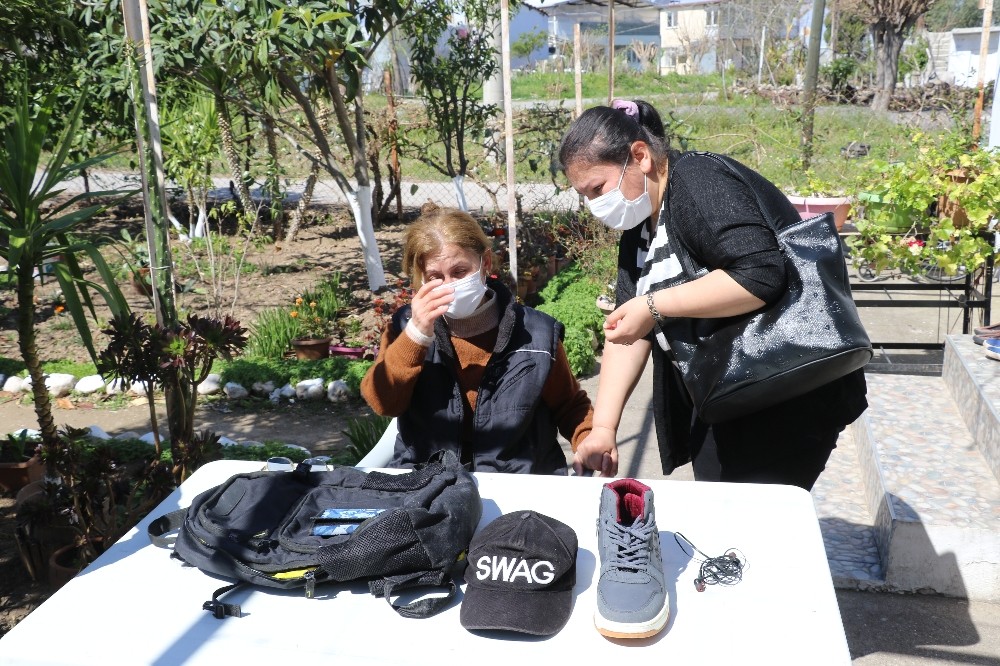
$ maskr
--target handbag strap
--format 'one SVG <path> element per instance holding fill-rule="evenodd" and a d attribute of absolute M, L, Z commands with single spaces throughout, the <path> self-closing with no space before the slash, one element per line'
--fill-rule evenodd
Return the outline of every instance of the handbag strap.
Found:
<path fill-rule="evenodd" d="M 707 151 L 689 151 L 682 154 L 675 162 L 668 178 L 672 177 L 673 170 L 679 162 L 689 156 L 696 155 L 712 159 L 724 165 L 752 194 L 763 219 L 774 235 L 780 252 L 784 255 L 784 249 L 781 244 L 778 234 L 778 228 L 772 216 L 765 205 L 756 189 L 749 183 L 741 172 L 733 165 L 728 157 Z M 704 266 L 697 265 L 690 253 L 682 242 L 673 240 L 674 234 L 669 234 L 668 239 L 673 250 L 685 271 L 693 277 L 707 270 Z M 663 207 L 662 215 L 667 215 L 667 207 Z"/>

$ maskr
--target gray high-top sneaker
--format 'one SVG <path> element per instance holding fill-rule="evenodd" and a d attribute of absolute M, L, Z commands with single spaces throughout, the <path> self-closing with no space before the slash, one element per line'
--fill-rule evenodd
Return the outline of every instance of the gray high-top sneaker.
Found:
<path fill-rule="evenodd" d="M 664 576 L 658 531 L 655 520 L 652 489 L 633 479 L 625 478 L 606 484 L 602 489 L 598 530 L 598 547 L 601 565 L 597 591 L 597 609 L 595 615 L 595 626 L 602 635 L 617 638 L 642 638 L 654 635 L 663 629 L 669 617 L 669 608 L 664 581 Z"/>

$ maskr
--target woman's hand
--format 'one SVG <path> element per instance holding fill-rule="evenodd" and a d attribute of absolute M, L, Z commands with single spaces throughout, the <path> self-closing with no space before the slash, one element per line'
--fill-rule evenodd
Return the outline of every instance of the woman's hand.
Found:
<path fill-rule="evenodd" d="M 454 299 L 454 289 L 442 289 L 434 292 L 435 288 L 443 284 L 443 280 L 436 279 L 423 284 L 413 297 L 411 301 L 411 321 L 424 336 L 433 336 L 434 322 L 447 311 L 449 305 Z"/>
<path fill-rule="evenodd" d="M 618 456 L 615 431 L 605 427 L 594 427 L 590 434 L 581 441 L 574 454 L 573 465 L 574 472 L 579 476 L 583 475 L 585 470 L 592 470 L 602 477 L 613 477 L 617 475 L 618 465 Z"/>
<path fill-rule="evenodd" d="M 654 323 L 646 302 L 646 296 L 640 296 L 631 299 L 610 314 L 606 319 L 604 325 L 605 337 L 610 343 L 629 345 L 636 341 L 645 337 L 652 329 Z"/>

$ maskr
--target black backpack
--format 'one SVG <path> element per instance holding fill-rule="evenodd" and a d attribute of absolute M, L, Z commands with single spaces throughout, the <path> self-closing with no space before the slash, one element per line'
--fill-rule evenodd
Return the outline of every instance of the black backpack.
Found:
<path fill-rule="evenodd" d="M 338 467 L 330 471 L 312 471 L 304 464 L 290 472 L 258 472 L 233 475 L 227 482 L 199 494 L 188 508 L 157 518 L 147 529 L 153 544 L 169 546 L 168 532 L 179 528 L 172 555 L 206 572 L 241 581 L 218 590 L 202 607 L 219 618 L 242 615 L 239 605 L 220 603 L 219 597 L 246 583 L 283 589 L 305 587 L 305 596 L 311 598 L 318 583 L 368 580 L 371 593 L 384 598 L 403 616 L 426 618 L 446 606 L 456 592 L 451 570 L 464 561 L 464 554 L 481 517 L 482 505 L 475 481 L 453 454 L 447 453 L 407 473 L 364 472 L 352 467 Z M 423 586 L 447 587 L 447 596 L 422 599 L 396 606 L 389 597 L 396 591 Z"/>

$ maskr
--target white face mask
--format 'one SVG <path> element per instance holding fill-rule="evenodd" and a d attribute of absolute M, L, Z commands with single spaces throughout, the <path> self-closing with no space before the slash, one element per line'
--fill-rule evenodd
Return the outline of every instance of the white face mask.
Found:
<path fill-rule="evenodd" d="M 617 187 L 592 200 L 588 198 L 587 205 L 592 214 L 603 222 L 609 228 L 622 231 L 634 228 L 652 214 L 652 207 L 648 192 L 648 181 L 644 173 L 644 193 L 633 200 L 626 200 L 620 188 L 630 156 L 626 161 Z"/>
<path fill-rule="evenodd" d="M 463 319 L 469 316 L 479 307 L 486 292 L 486 285 L 481 273 L 482 263 L 481 261 L 480 269 L 457 281 L 437 287 L 434 291 L 450 288 L 454 289 L 454 299 L 445 313 L 448 317 L 456 319 Z"/>

